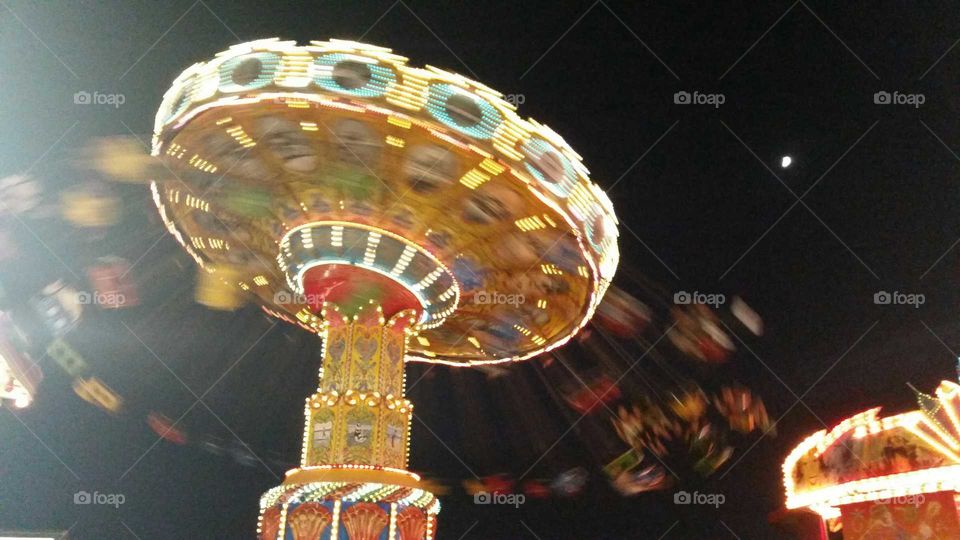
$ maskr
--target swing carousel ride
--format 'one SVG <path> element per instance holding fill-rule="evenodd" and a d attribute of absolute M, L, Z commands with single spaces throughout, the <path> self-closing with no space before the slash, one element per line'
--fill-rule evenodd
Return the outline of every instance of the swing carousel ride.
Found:
<path fill-rule="evenodd" d="M 29 406 L 42 374 L 34 368 L 50 358 L 68 375 L 74 394 L 118 418 L 135 417 L 170 444 L 195 446 L 249 467 L 267 461 L 289 468 L 283 483 L 262 495 L 257 529 L 260 538 L 434 539 L 442 486 L 461 483 L 467 493 L 521 493 L 530 498 L 577 496 L 590 476 L 581 459 L 546 460 L 526 479 L 541 459 L 516 446 L 510 459 L 495 464 L 497 451 L 476 440 L 465 453 L 491 474 L 476 478 L 423 478 L 408 470 L 413 405 L 406 397 L 405 363 L 426 365 L 417 380 L 434 378 L 433 365 L 481 370 L 492 390 L 556 400 L 563 415 L 537 402 L 500 421 L 463 422 L 484 435 L 536 413 L 542 421 L 520 420 L 534 447 L 559 436 L 548 427 L 556 418 L 573 425 L 614 491 L 624 496 L 664 489 L 693 475 L 706 478 L 728 461 L 740 436 L 773 429 L 761 399 L 722 371 L 737 350 L 736 343 L 762 334 L 762 320 L 738 296 L 722 306 L 677 302 L 677 295 L 630 269 L 624 277 L 641 299 L 610 284 L 618 268 L 617 223 L 612 204 L 567 143 L 547 126 L 518 116 L 513 105 L 482 84 L 433 67 L 417 68 L 387 49 L 350 41 L 313 42 L 305 46 L 273 39 L 240 44 L 184 71 L 166 93 L 156 117 L 151 157 L 132 139 L 100 139 L 70 164 L 85 181 L 62 187 L 57 205 L 64 222 L 83 234 L 86 285 L 64 276 L 31 293 L 21 272 L 1 264 L 6 292 L 0 337 L 8 382 L 3 397 L 16 406 Z M 321 358 L 319 386 L 306 400 L 301 462 L 294 466 L 270 449 L 258 450 L 193 431 L 150 406 L 138 413 L 137 397 L 124 393 L 73 338 L 107 311 L 145 309 L 152 299 L 136 282 L 160 283 L 176 270 L 168 263 L 130 264 L 122 247 L 149 236 L 130 223 L 143 188 L 103 183 L 104 177 L 120 183 L 147 183 L 163 226 L 198 267 L 196 302 L 216 310 L 235 310 L 250 304 L 313 335 Z M 6 225 L 20 221 L 41 232 L 53 213 L 38 179 L 18 176 L 0 180 L 2 253 L 17 254 L 17 239 Z M 487 410 L 463 379 L 451 379 L 465 410 Z M 508 470 L 513 463 L 534 462 L 526 474 Z"/>
<path fill-rule="evenodd" d="M 307 46 L 270 40 L 241 44 L 182 73 L 165 96 L 157 116 L 153 151 L 172 172 L 150 186 L 165 224 L 201 268 L 207 304 L 229 303 L 242 294 L 262 305 L 267 313 L 318 334 L 324 348 L 319 388 L 308 398 L 301 465 L 288 472 L 283 484 L 262 496 L 259 528 L 260 537 L 337 538 L 343 528 L 350 538 L 433 538 L 440 506 L 437 499 L 406 466 L 413 405 L 405 398 L 404 361 L 430 362 L 465 367 L 529 359 L 564 344 L 586 324 L 611 281 L 618 262 L 616 219 L 609 199 L 590 179 L 578 156 L 555 132 L 533 120 L 523 120 L 495 92 L 474 81 L 435 68 L 415 68 L 387 49 L 346 41 L 314 42 Z"/>

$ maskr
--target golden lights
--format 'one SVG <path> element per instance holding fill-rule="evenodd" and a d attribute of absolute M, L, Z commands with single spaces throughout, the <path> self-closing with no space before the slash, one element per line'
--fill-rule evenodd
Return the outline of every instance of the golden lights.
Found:
<path fill-rule="evenodd" d="M 563 204 L 579 221 L 606 214 L 616 223 L 609 200 L 592 183 L 579 155 L 552 129 L 531 119 L 523 119 L 516 114 L 516 107 L 503 99 L 499 93 L 478 82 L 434 67 L 419 68 L 408 66 L 406 58 L 391 53 L 389 49 L 348 41 L 311 42 L 309 46 L 297 46 L 294 42 L 266 39 L 235 45 L 207 63 L 198 63 L 183 72 L 165 95 L 155 123 L 154 149 L 159 151 L 164 131 L 179 127 L 201 111 L 215 106 L 239 104 L 247 98 L 241 96 L 261 95 L 297 107 L 322 95 L 349 97 L 350 101 L 325 100 L 325 105 L 359 112 L 376 111 L 384 115 L 388 123 L 407 130 L 414 123 L 427 127 L 439 124 L 467 135 L 482 132 L 484 136 L 465 143 L 438 131 L 438 135 L 457 145 L 488 156 L 471 177 L 464 177 L 463 183 L 473 188 L 508 168 L 540 196 Z M 542 186 L 526 169 L 524 164 L 539 168 L 522 149 L 532 141 L 549 146 L 567 165 L 576 180 L 570 191 L 558 190 L 551 180 Z M 449 124 L 446 109 L 435 102 L 443 92 L 469 97 L 484 113 L 484 129 Z M 365 87 L 353 92 L 340 87 L 329 78 L 334 69 L 328 59 L 366 62 L 375 73 Z M 596 254 L 604 279 L 610 279 L 616 266 L 616 229 L 605 230 L 604 250 Z M 239 84 L 228 75 L 248 59 L 256 59 L 260 70 L 252 80 Z M 227 131 L 245 146 L 255 143 L 235 125 Z M 392 135 L 387 144 L 399 145 L 403 139 Z M 391 106 L 402 108 L 403 112 L 391 110 Z M 302 126 L 312 130 L 316 126 Z"/>
<path fill-rule="evenodd" d="M 318 107 L 365 115 L 372 121 L 379 120 L 392 126 L 385 143 L 395 146 L 406 145 L 407 133 L 414 125 L 427 130 L 435 137 L 480 157 L 480 161 L 460 176 L 460 183 L 473 190 L 494 179 L 528 191 L 557 214 L 536 215 L 530 222 L 516 223 L 518 228 L 528 231 L 549 227 L 572 230 L 585 263 L 575 273 L 586 280 L 590 289 L 581 317 L 559 331 L 541 329 L 542 336 L 535 336 L 539 348 L 504 357 L 487 355 L 470 360 L 440 351 L 414 350 L 409 359 L 460 366 L 523 360 L 563 345 L 590 319 L 618 264 L 616 220 L 607 196 L 589 180 L 589 172 L 566 142 L 548 127 L 517 115 L 514 106 L 503 100 L 498 93 L 477 82 L 440 69 L 408 67 L 406 59 L 383 48 L 347 41 L 313 42 L 306 47 L 272 39 L 240 44 L 218 55 L 214 60 L 187 68 L 166 94 L 155 125 L 154 150 L 181 158 L 193 154 L 169 138 L 202 112 L 216 110 L 218 126 L 242 146 L 251 144 L 250 134 L 236 123 L 241 114 L 231 114 L 231 107 L 243 108 L 265 102 L 296 108 Z M 487 112 L 489 138 L 472 138 L 450 126 L 428 105 L 439 87 L 449 87 L 455 94 L 468 96 Z M 364 88 L 365 95 L 332 92 L 325 82 L 334 68 L 320 60 L 338 54 L 362 61 L 383 71 L 377 87 Z M 551 146 L 551 151 L 568 163 L 572 176 L 559 190 L 551 179 L 531 174 L 526 166 L 540 167 L 523 149 L 535 139 Z M 433 317 L 419 326 L 425 330 L 438 326 L 456 310 L 456 303 L 449 304 L 451 288 L 459 296 L 459 288 L 444 283 L 439 292 L 444 302 Z M 158 202 L 165 225 L 200 265 L 205 265 L 196 248 L 177 231 L 171 214 Z M 257 59 L 260 71 L 247 83 L 232 79 L 230 69 L 252 59 Z M 329 237 L 312 237 L 315 246 L 344 247 L 343 229 L 331 231 Z M 412 265 L 402 257 L 383 270 L 393 277 L 401 275 Z M 307 117 L 298 124 L 303 131 L 317 131 L 318 123 Z M 374 264 L 382 249 L 372 248 L 361 261 Z M 190 163 L 201 169 L 210 164 L 195 154 Z M 282 261 L 278 265 L 286 275 L 299 270 Z M 415 289 L 431 286 L 430 280 L 413 283 Z M 559 275 L 556 266 L 541 269 L 548 274 Z M 431 307 L 437 300 L 425 297 L 425 304 Z M 309 327 L 315 323 L 298 322 Z M 286 222 L 281 230 L 290 230 Z M 242 276 L 249 282 L 253 276 Z"/>
<path fill-rule="evenodd" d="M 878 417 L 880 408 L 871 409 L 845 419 L 829 430 L 821 430 L 807 437 L 790 452 L 782 466 L 787 509 L 807 507 L 826 518 L 839 517 L 838 506 L 852 503 L 934 492 L 960 490 L 960 455 L 956 451 L 960 442 L 960 422 L 956 421 L 960 404 L 960 385 L 944 380 L 936 391 L 939 406 L 933 411 L 918 410 L 883 418 Z M 817 471 L 826 454 L 838 444 L 851 445 L 860 444 L 855 448 L 866 448 L 861 441 L 875 438 L 880 445 L 894 437 L 908 441 L 935 458 L 939 465 L 917 465 L 915 469 L 878 475 L 870 469 L 871 455 L 858 456 L 853 468 L 861 470 L 862 478 L 850 481 L 838 482 L 810 471 Z M 941 411 L 948 420 L 948 425 L 944 425 L 936 418 Z"/>

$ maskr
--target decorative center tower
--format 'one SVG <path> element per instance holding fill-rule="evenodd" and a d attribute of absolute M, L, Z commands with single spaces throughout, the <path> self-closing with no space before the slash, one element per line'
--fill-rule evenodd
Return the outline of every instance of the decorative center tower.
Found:
<path fill-rule="evenodd" d="M 423 487 L 418 476 L 406 470 L 413 406 L 404 396 L 404 349 L 417 318 L 415 309 L 403 310 L 386 319 L 382 308 L 369 304 L 353 316 L 342 316 L 337 308 L 326 305 L 321 309 L 324 346 L 322 374 L 318 391 L 307 399 L 301 467 L 288 472 L 284 484 L 267 492 L 261 499 L 260 537 L 264 539 L 287 538 L 279 531 L 291 531 L 293 539 L 433 539 L 439 505 L 437 498 Z"/>
<path fill-rule="evenodd" d="M 513 106 L 483 84 L 434 68 L 414 68 L 388 49 L 347 41 L 313 42 L 305 47 L 272 39 L 238 45 L 181 73 L 167 93 L 157 116 L 152 152 L 164 162 L 153 169 L 152 194 L 168 230 L 201 267 L 199 300 L 213 307 L 230 308 L 245 300 L 261 305 L 267 313 L 317 334 L 323 341 L 323 367 L 317 392 L 308 398 L 301 467 L 288 471 L 285 482 L 262 496 L 259 533 L 263 540 L 313 539 L 414 540 L 434 538 L 440 503 L 406 467 L 413 406 L 404 398 L 404 361 L 421 361 L 461 367 L 528 359 L 565 343 L 589 320 L 614 274 L 618 261 L 616 220 L 609 198 L 591 181 L 577 154 L 549 127 L 518 117 Z M 114 156 L 119 171 L 123 156 Z"/>

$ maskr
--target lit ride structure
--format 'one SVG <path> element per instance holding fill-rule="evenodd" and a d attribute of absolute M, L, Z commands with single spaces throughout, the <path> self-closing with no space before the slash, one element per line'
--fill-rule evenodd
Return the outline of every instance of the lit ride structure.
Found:
<path fill-rule="evenodd" d="M 587 323 L 612 279 L 618 263 L 617 221 L 609 198 L 591 180 L 578 155 L 551 128 L 517 115 L 513 106 L 482 84 L 433 67 L 415 68 L 387 49 L 349 41 L 312 42 L 304 47 L 274 39 L 240 44 L 184 71 L 165 95 L 156 119 L 153 151 L 170 171 L 151 183 L 153 196 L 168 230 L 200 266 L 206 304 L 230 307 L 230 294 L 246 296 L 271 315 L 317 334 L 324 344 L 319 390 L 306 400 L 302 464 L 287 473 L 284 483 L 262 495 L 258 531 L 261 539 L 419 539 L 435 537 L 440 504 L 416 474 L 407 471 L 412 404 L 405 398 L 404 361 L 464 367 L 526 360 L 565 343 Z"/>
<path fill-rule="evenodd" d="M 790 452 L 783 465 L 787 509 L 804 509 L 814 511 L 832 524 L 834 529 L 842 527 L 844 539 L 960 538 L 960 521 L 957 502 L 960 489 L 960 385 L 943 380 L 932 396 L 917 391 L 919 409 L 881 418 L 879 406 L 846 419 L 829 430 L 821 430 L 809 436 Z"/>

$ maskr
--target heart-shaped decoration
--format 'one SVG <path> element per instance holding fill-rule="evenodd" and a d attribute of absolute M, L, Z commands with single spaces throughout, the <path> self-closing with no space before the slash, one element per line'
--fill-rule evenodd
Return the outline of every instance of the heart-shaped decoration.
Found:
<path fill-rule="evenodd" d="M 376 352 L 378 347 L 378 341 L 373 337 L 363 336 L 355 341 L 355 348 L 364 362 L 369 362 Z"/>
<path fill-rule="evenodd" d="M 346 348 L 346 340 L 341 336 L 328 345 L 328 352 L 330 359 L 339 363 L 342 359 L 344 352 Z"/>

